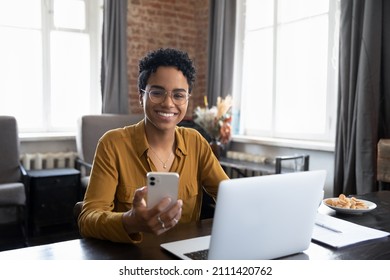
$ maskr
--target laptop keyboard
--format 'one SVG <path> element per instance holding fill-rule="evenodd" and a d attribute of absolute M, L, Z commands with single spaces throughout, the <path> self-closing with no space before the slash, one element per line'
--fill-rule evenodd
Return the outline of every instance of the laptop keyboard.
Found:
<path fill-rule="evenodd" d="M 183 254 L 193 260 L 207 260 L 208 254 L 208 249 L 204 249 L 204 250 L 195 251 L 193 252 Z"/>

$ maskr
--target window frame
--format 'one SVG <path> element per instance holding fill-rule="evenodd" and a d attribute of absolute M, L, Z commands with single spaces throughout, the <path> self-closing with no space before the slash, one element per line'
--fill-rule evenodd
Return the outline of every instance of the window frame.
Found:
<path fill-rule="evenodd" d="M 234 92 L 239 94 L 233 94 L 234 105 L 233 108 L 233 140 L 240 142 L 258 142 L 269 144 L 273 143 L 277 146 L 284 146 L 303 147 L 307 145 L 315 147 L 321 146 L 326 150 L 331 150 L 334 145 L 336 130 L 337 93 L 338 57 L 338 37 L 339 15 L 339 5 L 338 0 L 329 0 L 329 16 L 328 49 L 328 64 L 327 71 L 328 77 L 326 93 L 326 134 L 319 136 L 315 136 L 304 134 L 289 135 L 276 133 L 272 124 L 272 130 L 261 134 L 257 131 L 250 131 L 246 130 L 243 123 L 245 116 L 245 105 L 241 95 L 243 91 L 243 78 L 242 76 L 245 71 L 243 67 L 244 61 L 243 54 L 244 50 L 245 28 L 245 5 L 246 1 L 239 1 L 237 4 L 236 31 L 234 72 L 233 85 Z M 275 101 L 275 76 L 276 68 L 273 71 L 273 98 Z M 274 45 L 273 60 L 275 64 L 276 58 L 276 50 L 278 46 Z M 275 111 L 274 113 L 275 104 L 273 104 L 273 118 L 275 118 Z M 274 29 L 274 38 L 277 36 Z M 274 25 L 276 24 L 276 20 L 274 16 Z M 277 6 L 277 0 L 275 0 L 275 6 Z M 275 10 L 274 15 L 278 12 Z M 307 143 L 302 145 L 305 141 Z"/>
<path fill-rule="evenodd" d="M 103 0 L 92 1 L 84 0 L 77 0 L 84 2 L 85 8 L 85 25 L 83 29 L 72 28 L 56 27 L 54 23 L 54 0 L 40 0 L 41 19 L 41 27 L 38 29 L 41 33 L 41 54 L 42 58 L 41 63 L 42 78 L 41 82 L 42 94 L 41 104 L 43 109 L 41 113 L 42 126 L 34 128 L 24 127 L 22 122 L 18 119 L 18 127 L 20 134 L 26 137 L 29 135 L 65 135 L 76 134 L 77 124 L 76 122 L 72 128 L 56 127 L 51 124 L 51 118 L 52 118 L 50 105 L 52 96 L 51 87 L 51 71 L 50 60 L 51 54 L 50 37 L 51 31 L 56 31 L 89 34 L 89 50 L 90 60 L 89 69 L 90 73 L 89 90 L 88 94 L 89 106 L 87 111 L 92 114 L 101 114 L 100 73 L 101 43 Z M 22 29 L 29 29 L 27 26 Z"/>

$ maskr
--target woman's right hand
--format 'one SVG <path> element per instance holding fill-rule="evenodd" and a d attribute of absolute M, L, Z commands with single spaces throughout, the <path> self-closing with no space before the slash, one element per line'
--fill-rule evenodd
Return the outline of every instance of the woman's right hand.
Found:
<path fill-rule="evenodd" d="M 167 231 L 175 226 L 181 218 L 183 200 L 178 200 L 170 207 L 171 199 L 167 197 L 162 199 L 157 205 L 149 209 L 146 204 L 147 187 L 145 186 L 135 191 L 132 208 L 123 214 L 122 219 L 125 229 L 128 234 L 139 232 L 150 232 L 159 235 Z"/>

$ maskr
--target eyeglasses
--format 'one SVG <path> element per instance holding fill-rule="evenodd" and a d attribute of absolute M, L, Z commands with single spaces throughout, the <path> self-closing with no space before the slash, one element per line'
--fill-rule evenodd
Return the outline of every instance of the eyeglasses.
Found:
<path fill-rule="evenodd" d="M 147 94 L 152 102 L 158 104 L 159 104 L 165 101 L 165 99 L 169 92 L 164 89 L 152 89 L 148 91 L 141 89 L 141 91 Z M 188 92 L 186 90 L 182 89 L 175 89 L 177 90 L 170 91 L 170 96 L 172 100 L 175 105 L 181 105 L 185 104 L 188 100 L 190 96 Z"/>

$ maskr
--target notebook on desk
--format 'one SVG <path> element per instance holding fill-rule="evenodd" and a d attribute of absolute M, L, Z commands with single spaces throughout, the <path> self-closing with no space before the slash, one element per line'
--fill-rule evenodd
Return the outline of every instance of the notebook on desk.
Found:
<path fill-rule="evenodd" d="M 183 259 L 273 259 L 301 252 L 308 248 L 311 240 L 314 223 L 319 205 L 322 198 L 326 174 L 324 170 L 241 178 L 222 181 L 219 188 L 211 235 L 161 244 L 164 249 Z M 205 257 L 198 257 L 201 252 Z"/>

